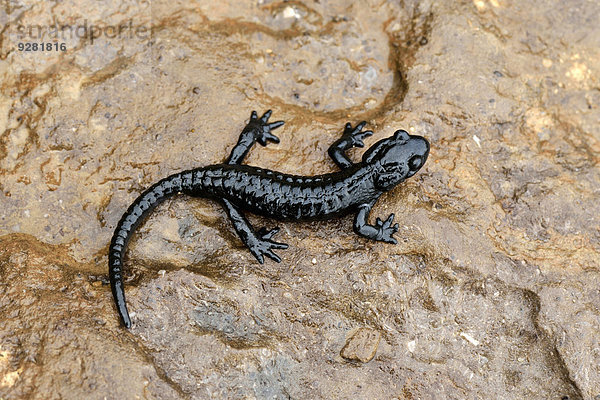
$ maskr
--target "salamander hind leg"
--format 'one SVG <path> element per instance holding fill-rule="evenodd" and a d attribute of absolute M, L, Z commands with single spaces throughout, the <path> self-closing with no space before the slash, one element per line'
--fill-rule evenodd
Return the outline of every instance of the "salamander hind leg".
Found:
<path fill-rule="evenodd" d="M 275 249 L 284 249 L 288 248 L 288 244 L 277 242 L 272 240 L 273 236 L 279 232 L 279 228 L 275 228 L 271 230 L 267 230 L 263 227 L 256 233 L 250 224 L 243 214 L 229 201 L 224 199 L 223 202 L 228 215 L 238 235 L 242 241 L 261 264 L 264 262 L 264 255 L 277 262 L 281 261 L 280 257 L 272 251 Z"/>
<path fill-rule="evenodd" d="M 370 130 L 366 131 L 362 131 L 367 122 L 361 121 L 354 129 L 349 121 L 346 125 L 341 138 L 332 144 L 328 149 L 328 153 L 335 163 L 342 169 L 348 168 L 353 165 L 352 161 L 347 156 L 344 152 L 353 147 L 364 147 L 364 143 L 363 140 L 374 133 Z"/>
<path fill-rule="evenodd" d="M 361 206 L 355 218 L 354 225 L 354 231 L 359 235 L 372 240 L 381 241 L 388 243 L 396 244 L 397 240 L 392 235 L 397 232 L 399 227 L 398 223 L 392 225 L 394 218 L 393 212 L 384 222 L 379 218 L 376 219 L 376 225 L 371 225 L 367 223 L 369 213 L 374 203 L 375 202 Z"/>
<path fill-rule="evenodd" d="M 284 124 L 284 121 L 278 121 L 271 123 L 267 122 L 273 112 L 269 110 L 262 115 L 259 119 L 256 111 L 252 111 L 250 120 L 246 126 L 242 131 L 236 145 L 232 150 L 229 157 L 226 162 L 228 164 L 240 164 L 254 143 L 258 141 L 262 146 L 266 146 L 268 141 L 279 143 L 279 138 L 271 133 L 271 131 L 278 128 Z"/>

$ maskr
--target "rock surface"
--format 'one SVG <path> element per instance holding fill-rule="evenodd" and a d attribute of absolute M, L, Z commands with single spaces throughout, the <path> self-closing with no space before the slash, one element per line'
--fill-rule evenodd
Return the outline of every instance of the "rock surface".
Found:
<path fill-rule="evenodd" d="M 32 2 L 15 0 L 1 10 L 0 88 L 0 399 L 158 398 L 439 399 L 600 399 L 600 3 L 587 0 L 368 1 L 212 2 Z M 253 149 L 246 163 L 291 173 L 318 174 L 336 169 L 325 153 L 347 121 L 366 120 L 375 133 L 366 146 L 400 128 L 428 137 L 433 147 L 427 164 L 419 174 L 379 200 L 372 216 L 397 213 L 401 225 L 397 246 L 368 242 L 352 234 L 351 217 L 316 223 L 282 223 L 250 216 L 255 227 L 281 225 L 279 239 L 290 244 L 279 263 L 258 264 L 239 242 L 217 203 L 180 197 L 159 206 L 137 233 L 128 250 L 126 293 L 135 326 L 129 332 L 119 327 L 107 280 L 107 247 L 115 225 L 131 201 L 146 187 L 172 172 L 223 161 L 252 110 L 270 109 L 287 124 L 277 132 L 282 143 Z M 51 41 L 53 23 L 67 26 L 57 34 L 66 51 L 18 51 L 19 43 Z M 354 356 L 344 352 L 356 337 Z M 373 337 L 357 338 L 352 332 L 371 332 Z"/>

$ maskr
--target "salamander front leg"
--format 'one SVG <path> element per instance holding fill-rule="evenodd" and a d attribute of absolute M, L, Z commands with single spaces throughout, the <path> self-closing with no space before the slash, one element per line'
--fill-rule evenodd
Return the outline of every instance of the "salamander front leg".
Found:
<path fill-rule="evenodd" d="M 250 121 L 243 130 L 236 145 L 232 150 L 229 157 L 226 162 L 228 164 L 240 164 L 250 149 L 257 140 L 262 146 L 266 146 L 268 140 L 279 144 L 279 138 L 271 133 L 271 130 L 275 129 L 283 125 L 285 121 L 278 121 L 271 123 L 267 122 L 273 111 L 269 110 L 259 119 L 256 111 L 252 111 Z"/>
<path fill-rule="evenodd" d="M 356 215 L 354 223 L 354 231 L 359 235 L 372 240 L 381 241 L 388 243 L 396 244 L 397 240 L 393 236 L 394 233 L 398 231 L 399 225 L 397 223 L 392 226 L 394 216 L 393 212 L 384 222 L 379 218 L 376 219 L 376 226 L 370 225 L 367 222 L 370 212 L 375 202 L 362 205 Z"/>
<path fill-rule="evenodd" d="M 271 250 L 275 249 L 284 249 L 288 248 L 288 244 L 276 242 L 272 240 L 273 236 L 279 232 L 279 227 L 268 231 L 263 227 L 256 233 L 246 218 L 230 201 L 224 199 L 222 200 L 228 215 L 233 224 L 235 229 L 243 243 L 248 247 L 251 253 L 255 256 L 259 263 L 263 264 L 265 255 L 277 262 L 281 261 L 280 257 Z"/>
<path fill-rule="evenodd" d="M 371 130 L 362 132 L 362 130 L 366 124 L 366 122 L 362 120 L 354 129 L 349 121 L 346 125 L 342 137 L 332 144 L 328 149 L 328 153 L 335 163 L 342 169 L 348 168 L 353 165 L 352 161 L 346 156 L 345 151 L 353 147 L 364 147 L 363 140 L 374 133 Z"/>

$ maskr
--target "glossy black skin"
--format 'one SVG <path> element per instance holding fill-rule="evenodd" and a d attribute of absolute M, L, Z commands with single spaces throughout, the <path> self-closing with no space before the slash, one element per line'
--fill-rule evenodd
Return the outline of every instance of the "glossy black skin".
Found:
<path fill-rule="evenodd" d="M 182 193 L 192 196 L 214 199 L 222 203 L 239 237 L 261 264 L 266 256 L 280 263 L 280 258 L 274 253 L 273 249 L 285 249 L 289 245 L 272 240 L 280 228 L 254 230 L 242 213 L 241 209 L 265 216 L 283 220 L 326 219 L 355 212 L 354 230 L 358 235 L 374 240 L 396 244 L 393 234 L 398 231 L 398 224 L 393 224 L 394 213 L 384 221 L 378 218 L 374 226 L 367 223 L 370 211 L 380 195 L 415 174 L 425 164 L 429 151 L 429 144 L 426 139 L 398 129 L 392 137 L 379 141 L 366 151 L 361 162 L 352 163 L 344 152 L 353 147 L 364 147 L 363 139 L 371 135 L 372 131 L 361 131 L 366 123 L 362 121 L 354 128 L 347 122 L 341 138 L 330 146 L 328 153 L 342 171 L 316 176 L 295 176 L 240 164 L 256 141 L 265 146 L 269 140 L 278 144 L 279 139 L 270 132 L 283 125 L 283 121 L 267 123 L 271 113 L 270 109 L 261 118 L 253 111 L 249 122 L 242 132 L 236 145 L 225 163 L 179 172 L 161 180 L 150 187 L 137 198 L 122 217 L 115 230 L 109 249 L 109 274 L 112 291 L 122 323 L 129 329 L 131 322 L 126 305 L 122 277 L 123 256 L 128 242 L 134 230 L 155 206 L 174 194 Z"/>

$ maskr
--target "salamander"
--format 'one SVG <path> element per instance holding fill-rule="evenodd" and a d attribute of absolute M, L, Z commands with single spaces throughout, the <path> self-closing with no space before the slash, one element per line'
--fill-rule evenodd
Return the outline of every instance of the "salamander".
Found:
<path fill-rule="evenodd" d="M 285 221 L 296 220 L 327 219 L 355 212 L 353 228 L 356 234 L 372 240 L 396 244 L 393 234 L 398 230 L 398 224 L 393 224 L 394 213 L 384 220 L 377 218 L 374 225 L 368 223 L 369 213 L 380 196 L 413 175 L 424 165 L 429 153 L 430 146 L 425 138 L 398 129 L 392 137 L 378 141 L 365 152 L 360 162 L 354 164 L 344 152 L 353 147 L 364 147 L 363 140 L 374 132 L 363 130 L 367 122 L 361 122 L 354 127 L 347 122 L 340 138 L 329 147 L 328 152 L 341 171 L 314 176 L 297 176 L 241 164 L 251 147 L 257 142 L 264 146 L 269 142 L 279 143 L 279 138 L 271 132 L 283 125 L 283 121 L 269 123 L 271 109 L 259 118 L 254 110 L 248 123 L 242 131 L 226 162 L 176 173 L 157 182 L 142 193 L 129 207 L 116 226 L 109 248 L 109 278 L 112 292 L 122 324 L 127 328 L 131 327 L 131 321 L 126 304 L 123 283 L 123 258 L 128 242 L 136 228 L 155 206 L 176 193 L 216 200 L 222 204 L 237 234 L 259 263 L 263 264 L 265 256 L 277 262 L 282 260 L 273 250 L 286 249 L 289 245 L 273 240 L 280 228 L 254 230 L 241 210 Z"/>

